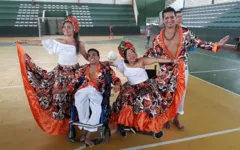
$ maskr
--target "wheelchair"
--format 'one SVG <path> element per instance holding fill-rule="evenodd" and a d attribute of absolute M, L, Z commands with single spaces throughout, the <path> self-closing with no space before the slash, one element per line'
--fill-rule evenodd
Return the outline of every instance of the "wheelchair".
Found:
<path fill-rule="evenodd" d="M 100 138 L 98 139 L 93 140 L 95 144 L 99 144 L 103 142 L 105 139 L 106 143 L 109 143 L 111 135 L 111 131 L 108 125 L 109 123 L 110 118 L 111 114 L 110 100 L 111 92 L 111 77 L 110 73 L 107 73 L 104 78 L 105 78 L 105 84 L 106 84 L 104 93 L 103 94 L 102 109 L 99 124 L 95 125 L 91 125 L 83 124 L 78 121 L 77 112 L 76 108 L 75 107 L 73 103 L 71 106 L 71 116 L 69 124 L 69 132 L 68 141 L 73 143 L 76 142 L 80 142 L 80 140 L 77 140 L 75 139 L 76 135 L 76 131 L 74 127 L 75 126 L 85 127 L 90 128 L 99 128 L 100 132 Z M 81 85 L 83 80 L 84 80 L 84 77 L 79 79 L 79 83 L 75 86 L 75 89 Z M 90 116 L 91 114 L 91 109 L 90 111 Z"/>
<path fill-rule="evenodd" d="M 240 50 L 240 36 L 237 38 L 235 38 L 235 48 L 238 50 Z"/>
<path fill-rule="evenodd" d="M 128 132 L 136 134 L 140 134 L 152 136 L 156 139 L 158 139 L 162 138 L 164 134 L 163 135 L 163 131 L 157 132 L 159 133 L 147 132 L 143 132 L 139 131 L 134 128 L 127 127 L 122 125 L 118 125 L 118 130 L 121 136 L 122 136 L 126 137 L 128 134 Z M 156 76 L 157 72 L 157 65 L 154 65 L 154 69 L 146 69 L 146 70 L 148 77 L 148 78 L 152 78 Z"/>

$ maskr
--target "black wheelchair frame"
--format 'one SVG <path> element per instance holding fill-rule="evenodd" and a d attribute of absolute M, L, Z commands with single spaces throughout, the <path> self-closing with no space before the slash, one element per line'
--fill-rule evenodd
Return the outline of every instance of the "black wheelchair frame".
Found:
<path fill-rule="evenodd" d="M 125 127 L 121 125 L 119 125 L 118 128 L 118 130 L 121 136 L 125 136 L 123 137 L 127 136 L 128 131 L 129 132 L 133 133 L 137 134 L 135 133 L 139 134 L 150 135 L 157 139 L 158 139 L 162 138 L 164 134 L 163 135 L 163 131 L 161 131 L 157 133 L 149 132 L 145 132 L 137 131 L 135 128 Z M 157 74 L 157 65 L 154 65 L 154 69 L 146 69 L 147 74 L 149 78 L 152 78 L 156 76 Z"/>
<path fill-rule="evenodd" d="M 111 114 L 110 98 L 111 94 L 111 77 L 110 73 L 108 73 L 104 76 L 105 80 L 105 90 L 103 94 L 103 100 L 101 106 L 102 104 L 102 111 L 100 119 L 100 123 L 96 125 L 89 125 L 80 123 L 77 119 L 76 114 L 77 114 L 75 106 L 72 103 L 71 108 L 71 118 L 69 124 L 69 136 L 68 138 L 69 142 L 80 142 L 80 141 L 75 139 L 76 135 L 76 131 L 74 127 L 74 125 L 82 127 L 93 128 L 99 128 L 100 130 L 100 138 L 94 140 L 96 144 L 99 144 L 105 140 L 107 144 L 108 143 L 109 143 L 111 135 L 111 131 L 108 125 L 109 123 L 110 118 Z M 84 78 L 80 78 L 79 81 L 79 82 L 75 87 L 75 89 L 81 85 Z"/>

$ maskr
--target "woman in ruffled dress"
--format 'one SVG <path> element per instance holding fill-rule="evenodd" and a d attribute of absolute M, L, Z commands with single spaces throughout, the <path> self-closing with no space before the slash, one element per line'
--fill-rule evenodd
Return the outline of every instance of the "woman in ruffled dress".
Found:
<path fill-rule="evenodd" d="M 71 82 L 74 77 L 75 71 L 79 68 L 78 57 L 81 54 L 87 61 L 87 54 L 83 42 L 79 41 L 79 25 L 75 17 L 70 16 L 64 19 L 62 26 L 62 30 L 64 35 L 63 39 L 32 40 L 17 41 L 17 46 L 19 59 L 23 82 L 25 90 L 32 113 L 37 123 L 42 130 L 47 133 L 51 135 L 55 135 L 66 134 L 68 131 L 68 126 L 70 115 L 70 105 L 73 100 L 73 95 L 69 95 L 68 93 L 58 93 L 54 94 L 52 93 L 53 89 L 62 89 L 66 87 Z M 46 51 L 50 54 L 54 54 L 58 56 L 58 65 L 51 71 L 47 71 L 36 65 L 28 54 L 24 52 L 24 50 L 20 44 L 42 45 Z"/>
<path fill-rule="evenodd" d="M 174 63 L 176 65 L 170 65 L 172 66 L 171 70 L 174 75 L 174 68 L 177 64 L 177 60 L 170 59 L 142 57 L 138 58 L 137 57 L 136 51 L 132 43 L 122 41 L 118 48 L 120 55 L 125 59 L 119 61 L 109 62 L 111 66 L 114 66 L 127 77 L 127 82 L 122 86 L 119 94 L 116 100 L 113 104 L 113 112 L 111 118 L 110 124 L 114 127 L 120 126 L 126 128 L 136 131 L 145 132 L 160 133 L 164 123 L 169 120 L 169 108 L 174 107 L 179 107 L 172 100 L 172 96 L 171 92 L 174 86 L 168 83 L 174 82 L 170 76 L 156 76 L 152 78 L 149 78 L 145 69 L 145 65 L 150 65 L 155 63 L 166 64 L 170 64 Z M 164 86 L 167 85 L 164 89 L 160 90 L 159 86 Z"/>

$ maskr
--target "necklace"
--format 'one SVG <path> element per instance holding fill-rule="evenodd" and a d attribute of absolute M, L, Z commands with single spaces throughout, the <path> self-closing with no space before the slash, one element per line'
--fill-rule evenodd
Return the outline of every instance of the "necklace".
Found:
<path fill-rule="evenodd" d="M 173 35 L 170 39 L 167 38 L 165 34 L 166 30 L 164 28 L 164 38 L 169 41 L 173 39 L 175 37 L 177 30 L 177 25 L 175 28 L 175 31 Z"/>

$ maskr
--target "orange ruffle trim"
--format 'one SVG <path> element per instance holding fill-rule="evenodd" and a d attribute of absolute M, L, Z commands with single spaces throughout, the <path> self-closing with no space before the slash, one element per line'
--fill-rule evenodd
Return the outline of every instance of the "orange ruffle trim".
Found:
<path fill-rule="evenodd" d="M 27 95 L 28 101 L 33 115 L 35 120 L 40 128 L 45 132 L 51 135 L 58 135 L 67 134 L 69 126 L 68 127 L 69 121 L 68 119 L 62 120 L 56 120 L 50 116 L 47 112 L 42 109 L 36 96 L 36 94 L 33 88 L 29 82 L 27 75 L 26 68 L 25 64 L 24 59 L 26 55 L 25 51 L 19 43 L 17 43 L 17 48 L 20 66 L 21 73 L 26 95 Z"/>
<path fill-rule="evenodd" d="M 218 47 L 218 42 L 215 42 L 213 47 L 212 50 L 214 52 L 218 52 L 220 49 L 219 45 Z"/>
<path fill-rule="evenodd" d="M 173 101 L 171 105 L 166 112 L 164 112 L 161 116 L 153 118 L 149 118 L 147 113 L 143 112 L 141 112 L 136 115 L 134 115 L 133 111 L 131 106 L 127 106 L 122 109 L 119 114 L 113 113 L 112 113 L 110 121 L 110 125 L 115 128 L 116 128 L 118 124 L 123 125 L 129 127 L 134 127 L 138 130 L 144 132 L 152 132 L 157 133 L 161 131 L 163 127 L 164 124 L 169 120 L 176 116 L 178 108 L 186 87 L 185 86 L 185 71 L 184 62 L 181 60 L 179 63 L 178 69 L 178 73 L 177 86 L 176 91 L 173 96 Z"/>

